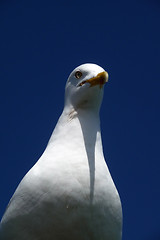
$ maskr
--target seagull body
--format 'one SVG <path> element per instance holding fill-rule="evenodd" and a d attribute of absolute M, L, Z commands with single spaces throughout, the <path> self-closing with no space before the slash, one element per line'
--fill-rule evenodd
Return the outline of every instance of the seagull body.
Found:
<path fill-rule="evenodd" d="M 19 185 L 10 201 L 6 211 L 2 219 L 0 227 L 0 240 L 120 240 L 122 232 L 122 212 L 120 199 L 117 191 L 112 179 L 104 158 L 101 137 L 99 111 L 103 95 L 103 87 L 108 78 L 108 76 L 104 69 L 94 64 L 84 64 L 74 69 L 70 75 L 66 84 L 65 95 L 65 104 L 64 109 L 53 132 L 46 149 L 41 157 L 38 161 L 25 176 Z"/>

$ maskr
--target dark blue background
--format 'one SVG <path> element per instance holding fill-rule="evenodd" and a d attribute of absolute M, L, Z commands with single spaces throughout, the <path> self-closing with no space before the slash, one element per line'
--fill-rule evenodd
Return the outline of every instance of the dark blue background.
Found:
<path fill-rule="evenodd" d="M 21 179 L 39 158 L 44 150 L 52 131 L 63 108 L 64 86 L 68 76 L 73 69 L 79 65 L 86 62 L 97 63 L 109 72 L 109 82 L 105 87 L 105 94 L 101 112 L 101 122 L 104 150 L 107 163 L 120 194 L 123 206 L 124 221 L 123 240 L 160 240 L 160 179 L 159 175 L 160 163 L 160 115 L 159 111 L 160 95 L 160 2 L 155 0 L 123 1 L 108 1 L 80 0 L 56 1 L 26 0 L 4 1 L 0 0 L 0 7 L 0 111 L 1 115 L 0 142 L 0 215 L 2 215 L 9 200 Z"/>

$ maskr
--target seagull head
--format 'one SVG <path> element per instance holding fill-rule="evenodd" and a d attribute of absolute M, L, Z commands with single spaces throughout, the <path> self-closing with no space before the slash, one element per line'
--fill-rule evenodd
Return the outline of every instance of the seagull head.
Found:
<path fill-rule="evenodd" d="M 69 76 L 66 84 L 65 93 L 65 107 L 70 107 L 75 110 L 78 111 L 78 109 L 88 109 L 88 108 L 92 109 L 99 110 L 103 96 L 103 92 L 104 84 L 109 81 L 108 80 L 108 73 L 101 67 L 95 64 L 94 64 L 86 63 L 88 64 L 83 64 L 74 69 Z"/>

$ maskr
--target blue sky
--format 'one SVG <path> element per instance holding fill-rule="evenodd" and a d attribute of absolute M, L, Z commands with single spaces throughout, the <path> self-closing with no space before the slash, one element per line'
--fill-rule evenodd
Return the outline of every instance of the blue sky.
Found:
<path fill-rule="evenodd" d="M 0 104 L 1 114 L 0 143 L 1 147 L 0 156 L 1 161 L 0 174 L 0 216 L 2 216 L 6 206 L 21 179 L 42 154 L 63 108 L 65 83 L 70 72 L 80 64 L 89 62 L 98 64 L 109 72 L 109 82 L 105 87 L 105 93 L 101 111 L 101 123 L 104 151 L 108 166 L 121 197 L 124 217 L 123 240 L 160 240 L 160 190 L 159 185 L 160 179 L 159 175 L 160 161 L 160 115 L 159 111 L 160 97 L 160 35 L 159 31 L 160 19 L 160 2 L 155 0 L 123 1 L 94 1 L 86 0 L 78 1 L 74 0 L 62 1 L 39 1 L 23 0 L 7 1 L 1 0 L 0 5 L 0 73 L 1 85 Z"/>

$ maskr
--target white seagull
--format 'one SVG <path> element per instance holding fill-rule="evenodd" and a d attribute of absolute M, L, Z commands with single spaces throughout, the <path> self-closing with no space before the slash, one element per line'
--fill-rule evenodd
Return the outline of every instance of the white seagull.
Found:
<path fill-rule="evenodd" d="M 108 81 L 108 74 L 104 69 L 95 64 L 83 64 L 73 70 L 68 79 L 65 90 L 65 103 L 64 108 L 47 146 L 43 154 L 37 162 L 25 176 L 20 183 L 9 203 L 0 225 L 0 240 L 120 240 L 122 233 L 122 211 L 120 199 L 104 158 L 101 137 L 99 114 L 103 93 L 104 84 Z"/>

